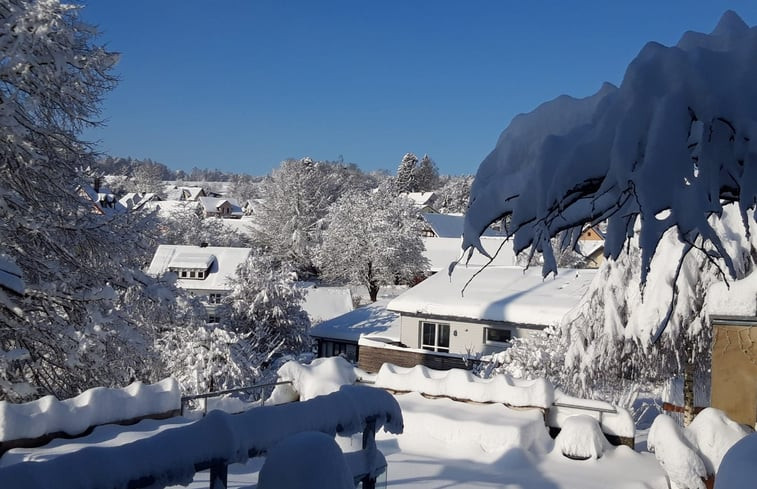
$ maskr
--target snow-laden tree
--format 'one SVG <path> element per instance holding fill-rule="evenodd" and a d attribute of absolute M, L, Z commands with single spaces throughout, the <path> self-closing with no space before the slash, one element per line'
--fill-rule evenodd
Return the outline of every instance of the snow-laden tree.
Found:
<path fill-rule="evenodd" d="M 227 225 L 223 218 L 211 217 L 204 217 L 196 202 L 187 202 L 186 204 L 157 217 L 156 241 L 160 244 L 183 245 L 192 245 L 199 246 L 204 243 L 208 246 L 233 247 L 246 247 L 251 245 L 251 238 L 242 234 L 238 230 Z"/>
<path fill-rule="evenodd" d="M 231 282 L 232 290 L 223 300 L 229 314 L 223 321 L 226 327 L 237 334 L 244 341 L 250 364 L 258 369 L 266 365 L 277 356 L 305 351 L 309 345 L 307 333 L 310 323 L 307 315 L 302 308 L 303 292 L 295 284 L 295 273 L 287 265 L 270 256 L 252 256 L 237 269 L 237 277 Z"/>
<path fill-rule="evenodd" d="M 376 301 L 380 286 L 410 281 L 422 274 L 429 266 L 423 254 L 424 249 L 420 234 L 421 223 L 416 207 L 404 196 L 397 196 L 388 182 L 373 191 L 349 191 L 333 205 L 328 218 L 329 223 L 324 235 L 324 241 L 321 249 L 320 264 L 324 278 L 367 286 L 371 300 Z"/>
<path fill-rule="evenodd" d="M 110 72 L 117 57 L 96 44 L 96 30 L 78 19 L 78 8 L 54 1 L 0 0 L 0 217 L 0 248 L 21 272 L 25 286 L 22 294 L 4 294 L 10 300 L 0 302 L 0 366 L 4 370 L 0 384 L 0 399 L 22 400 L 44 393 L 67 397 L 89 387 L 122 385 L 136 378 L 150 382 L 160 372 L 160 360 L 152 348 L 158 326 L 171 325 L 172 318 L 162 313 L 161 286 L 139 271 L 153 251 L 145 217 L 137 214 L 103 215 L 96 213 L 91 203 L 81 198 L 76 186 L 83 183 L 76 169 L 94 164 L 89 147 L 77 138 L 82 128 L 96 123 L 100 99 L 116 83 Z"/>
<path fill-rule="evenodd" d="M 420 161 L 415 169 L 414 176 L 416 191 L 426 192 L 427 191 L 433 191 L 438 185 L 440 179 L 438 169 L 434 161 L 430 158 L 428 154 L 425 154 Z"/>
<path fill-rule="evenodd" d="M 464 213 L 467 211 L 470 194 L 470 190 L 473 179 L 473 175 L 463 175 L 461 176 L 449 176 L 441 179 L 441 186 L 435 189 L 433 189 L 437 197 L 434 205 L 441 213 Z"/>
<path fill-rule="evenodd" d="M 406 153 L 403 157 L 398 167 L 395 182 L 397 193 L 415 192 L 417 189 L 416 175 L 418 160 L 417 156 L 413 153 Z"/>
<path fill-rule="evenodd" d="M 261 190 L 263 201 L 256 212 L 258 227 L 256 242 L 265 247 L 267 253 L 276 257 L 281 261 L 293 263 L 302 279 L 318 273 L 315 264 L 315 256 L 321 243 L 321 237 L 329 207 L 333 203 L 349 188 L 365 188 L 369 180 L 353 165 L 346 165 L 338 163 L 316 162 L 309 158 L 298 160 L 286 160 L 261 183 Z"/>
<path fill-rule="evenodd" d="M 630 65 L 619 88 L 606 83 L 596 95 L 580 100 L 563 96 L 542 105 L 530 114 L 517 116 L 501 136 L 494 151 L 482 162 L 474 182 L 465 226 L 463 246 L 484 252 L 478 236 L 493 222 L 510 215 L 510 229 L 516 253 L 528 248 L 544 255 L 544 274 L 557 271 L 549 240 L 563 230 L 567 233 L 566 246 L 573 246 L 585 224 L 608 221 L 604 253 L 613 260 L 619 258 L 628 239 L 636 235 L 634 225 L 639 218 L 640 283 L 647 281 L 653 256 L 664 234 L 673 228 L 683 245 L 675 262 L 679 263 L 692 248 L 711 247 L 710 253 L 718 256 L 731 277 L 738 280 L 752 271 L 754 259 L 740 270 L 708 217 L 722 215 L 724 204 L 735 203 L 745 223 L 757 200 L 757 83 L 757 66 L 752 62 L 757 53 L 757 28 L 748 28 L 734 12 L 727 12 L 711 35 L 687 32 L 673 48 L 649 42 Z M 657 338 L 670 319 L 664 315 L 645 339 Z"/>

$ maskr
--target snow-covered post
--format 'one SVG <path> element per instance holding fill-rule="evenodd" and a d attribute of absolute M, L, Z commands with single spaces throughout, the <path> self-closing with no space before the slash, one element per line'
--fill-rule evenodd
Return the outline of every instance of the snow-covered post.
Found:
<path fill-rule="evenodd" d="M 220 459 L 212 461 L 210 469 L 209 486 L 210 489 L 227 489 L 228 473 L 228 466 L 226 462 Z"/>
<path fill-rule="evenodd" d="M 362 441 L 362 448 L 365 453 L 366 459 L 370 462 L 368 466 L 373 468 L 373 463 L 375 459 L 377 450 L 375 441 L 376 421 L 377 416 L 369 416 L 366 420 Z M 362 481 L 362 485 L 363 489 L 375 489 L 376 482 L 376 478 L 369 473 Z"/>

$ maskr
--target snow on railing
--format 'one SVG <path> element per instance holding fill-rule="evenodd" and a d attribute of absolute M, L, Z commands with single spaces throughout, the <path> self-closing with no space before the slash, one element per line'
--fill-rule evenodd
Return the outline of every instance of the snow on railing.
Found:
<path fill-rule="evenodd" d="M 511 407 L 534 407 L 547 409 L 552 405 L 554 397 L 554 389 L 546 379 L 518 380 L 502 374 L 486 379 L 475 376 L 469 370 L 453 369 L 444 371 L 434 370 L 420 365 L 410 368 L 399 367 L 385 362 L 380 369 L 375 380 L 376 387 L 402 392 L 413 391 L 432 396 L 442 396 L 454 399 L 462 399 L 478 402 L 502 403 Z"/>
<path fill-rule="evenodd" d="M 215 411 L 195 422 L 160 431 L 153 436 L 114 446 L 91 446 L 26 463 L 18 463 L 0 469 L 0 486 L 18 489 L 45 487 L 91 489 L 155 487 L 190 483 L 197 471 L 211 469 L 210 487 L 226 487 L 227 464 L 244 462 L 249 458 L 263 454 L 275 444 L 293 434 L 306 431 L 318 431 L 332 435 L 349 436 L 363 431 L 364 450 L 346 454 L 351 467 L 364 473 L 356 473 L 356 477 L 375 478 L 385 466 L 385 460 L 373 443 L 373 434 L 381 427 L 392 433 L 401 433 L 403 429 L 402 413 L 395 398 L 383 390 L 364 386 L 344 386 L 337 392 L 306 401 L 276 406 L 261 407 L 236 415 Z"/>
<path fill-rule="evenodd" d="M 91 427 L 109 423 L 133 422 L 147 416 L 156 417 L 164 417 L 176 415 L 180 408 L 181 396 L 178 384 L 174 379 L 169 378 L 155 384 L 144 384 L 137 381 L 122 389 L 104 388 L 90 389 L 76 397 L 61 401 L 52 396 L 47 396 L 32 402 L 15 404 L 0 400 L 0 453 L 14 442 L 32 441 L 50 436 L 75 436 L 84 433 Z M 26 446 L 21 443 L 14 446 Z"/>

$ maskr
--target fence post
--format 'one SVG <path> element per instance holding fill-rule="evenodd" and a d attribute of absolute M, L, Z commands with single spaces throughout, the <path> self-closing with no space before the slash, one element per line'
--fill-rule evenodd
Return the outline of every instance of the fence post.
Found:
<path fill-rule="evenodd" d="M 222 460 L 214 460 L 211 464 L 210 471 L 209 489 L 226 489 L 228 480 L 228 466 L 226 462 Z"/>
<path fill-rule="evenodd" d="M 366 425 L 363 432 L 362 443 L 362 448 L 366 453 L 366 457 L 369 462 L 369 469 L 373 469 L 373 462 L 375 458 L 376 444 L 375 445 L 376 417 L 372 416 L 366 419 Z M 376 480 L 369 472 L 362 481 L 362 489 L 375 489 L 376 484 Z"/>

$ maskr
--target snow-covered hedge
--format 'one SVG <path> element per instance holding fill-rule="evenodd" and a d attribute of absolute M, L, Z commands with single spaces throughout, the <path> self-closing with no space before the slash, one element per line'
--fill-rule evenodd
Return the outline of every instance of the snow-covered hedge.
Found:
<path fill-rule="evenodd" d="M 354 384 L 357 378 L 354 367 L 348 361 L 341 357 L 327 357 L 313 360 L 309 365 L 304 365 L 294 360 L 286 362 L 277 372 L 277 381 L 291 381 L 292 385 L 278 385 L 271 395 L 271 401 L 274 405 L 298 400 L 302 401 L 311 399 L 318 396 L 338 391 L 341 386 Z"/>
<path fill-rule="evenodd" d="M 174 379 L 169 378 L 155 384 L 147 385 L 137 381 L 122 389 L 96 388 L 88 390 L 74 398 L 59 401 L 53 396 L 47 396 L 35 401 L 21 404 L 14 404 L 0 400 L 0 442 L 19 439 L 35 438 L 48 434 L 62 432 L 72 436 L 82 433 L 92 426 L 134 419 L 153 414 L 160 414 L 181 409 L 181 395 L 178 384 Z"/>
<path fill-rule="evenodd" d="M 333 435 L 338 431 L 342 435 L 358 434 L 365 428 L 366 418 L 376 417 L 376 430 L 382 427 L 390 433 L 401 433 L 403 429 L 402 413 L 396 400 L 389 394 L 379 389 L 363 386 L 344 386 L 337 392 L 303 402 L 257 408 L 235 416 L 215 410 L 196 422 L 161 431 L 153 436 L 118 446 L 91 446 L 81 450 L 63 453 L 35 463 L 19 463 L 0 469 L 0 487 L 20 489 L 46 487 L 88 489 L 102 489 L 126 487 L 128 482 L 142 478 L 154 480 L 155 486 L 191 483 L 196 466 L 214 460 L 221 460 L 231 463 L 246 461 L 250 455 L 262 453 L 293 434 L 308 431 L 318 431 Z"/>
<path fill-rule="evenodd" d="M 681 487 L 704 488 L 701 478 L 718 473 L 719 467 L 727 451 L 749 433 L 742 426 L 728 418 L 723 411 L 713 408 L 707 408 L 700 412 L 688 427 L 682 429 L 667 415 L 658 415 L 651 427 L 648 437 L 648 447 L 655 452 L 656 457 L 665 470 L 671 481 Z"/>
<path fill-rule="evenodd" d="M 546 379 L 524 380 L 513 379 L 507 375 L 501 374 L 485 379 L 473 375 L 470 371 L 459 369 L 440 371 L 430 369 L 420 365 L 410 368 L 399 367 L 385 362 L 374 380 L 377 387 L 399 391 L 413 391 L 434 396 L 445 396 L 457 399 L 463 399 L 479 402 L 495 402 L 517 407 L 537 407 L 547 409 L 552 405 L 554 398 L 554 389 Z"/>

